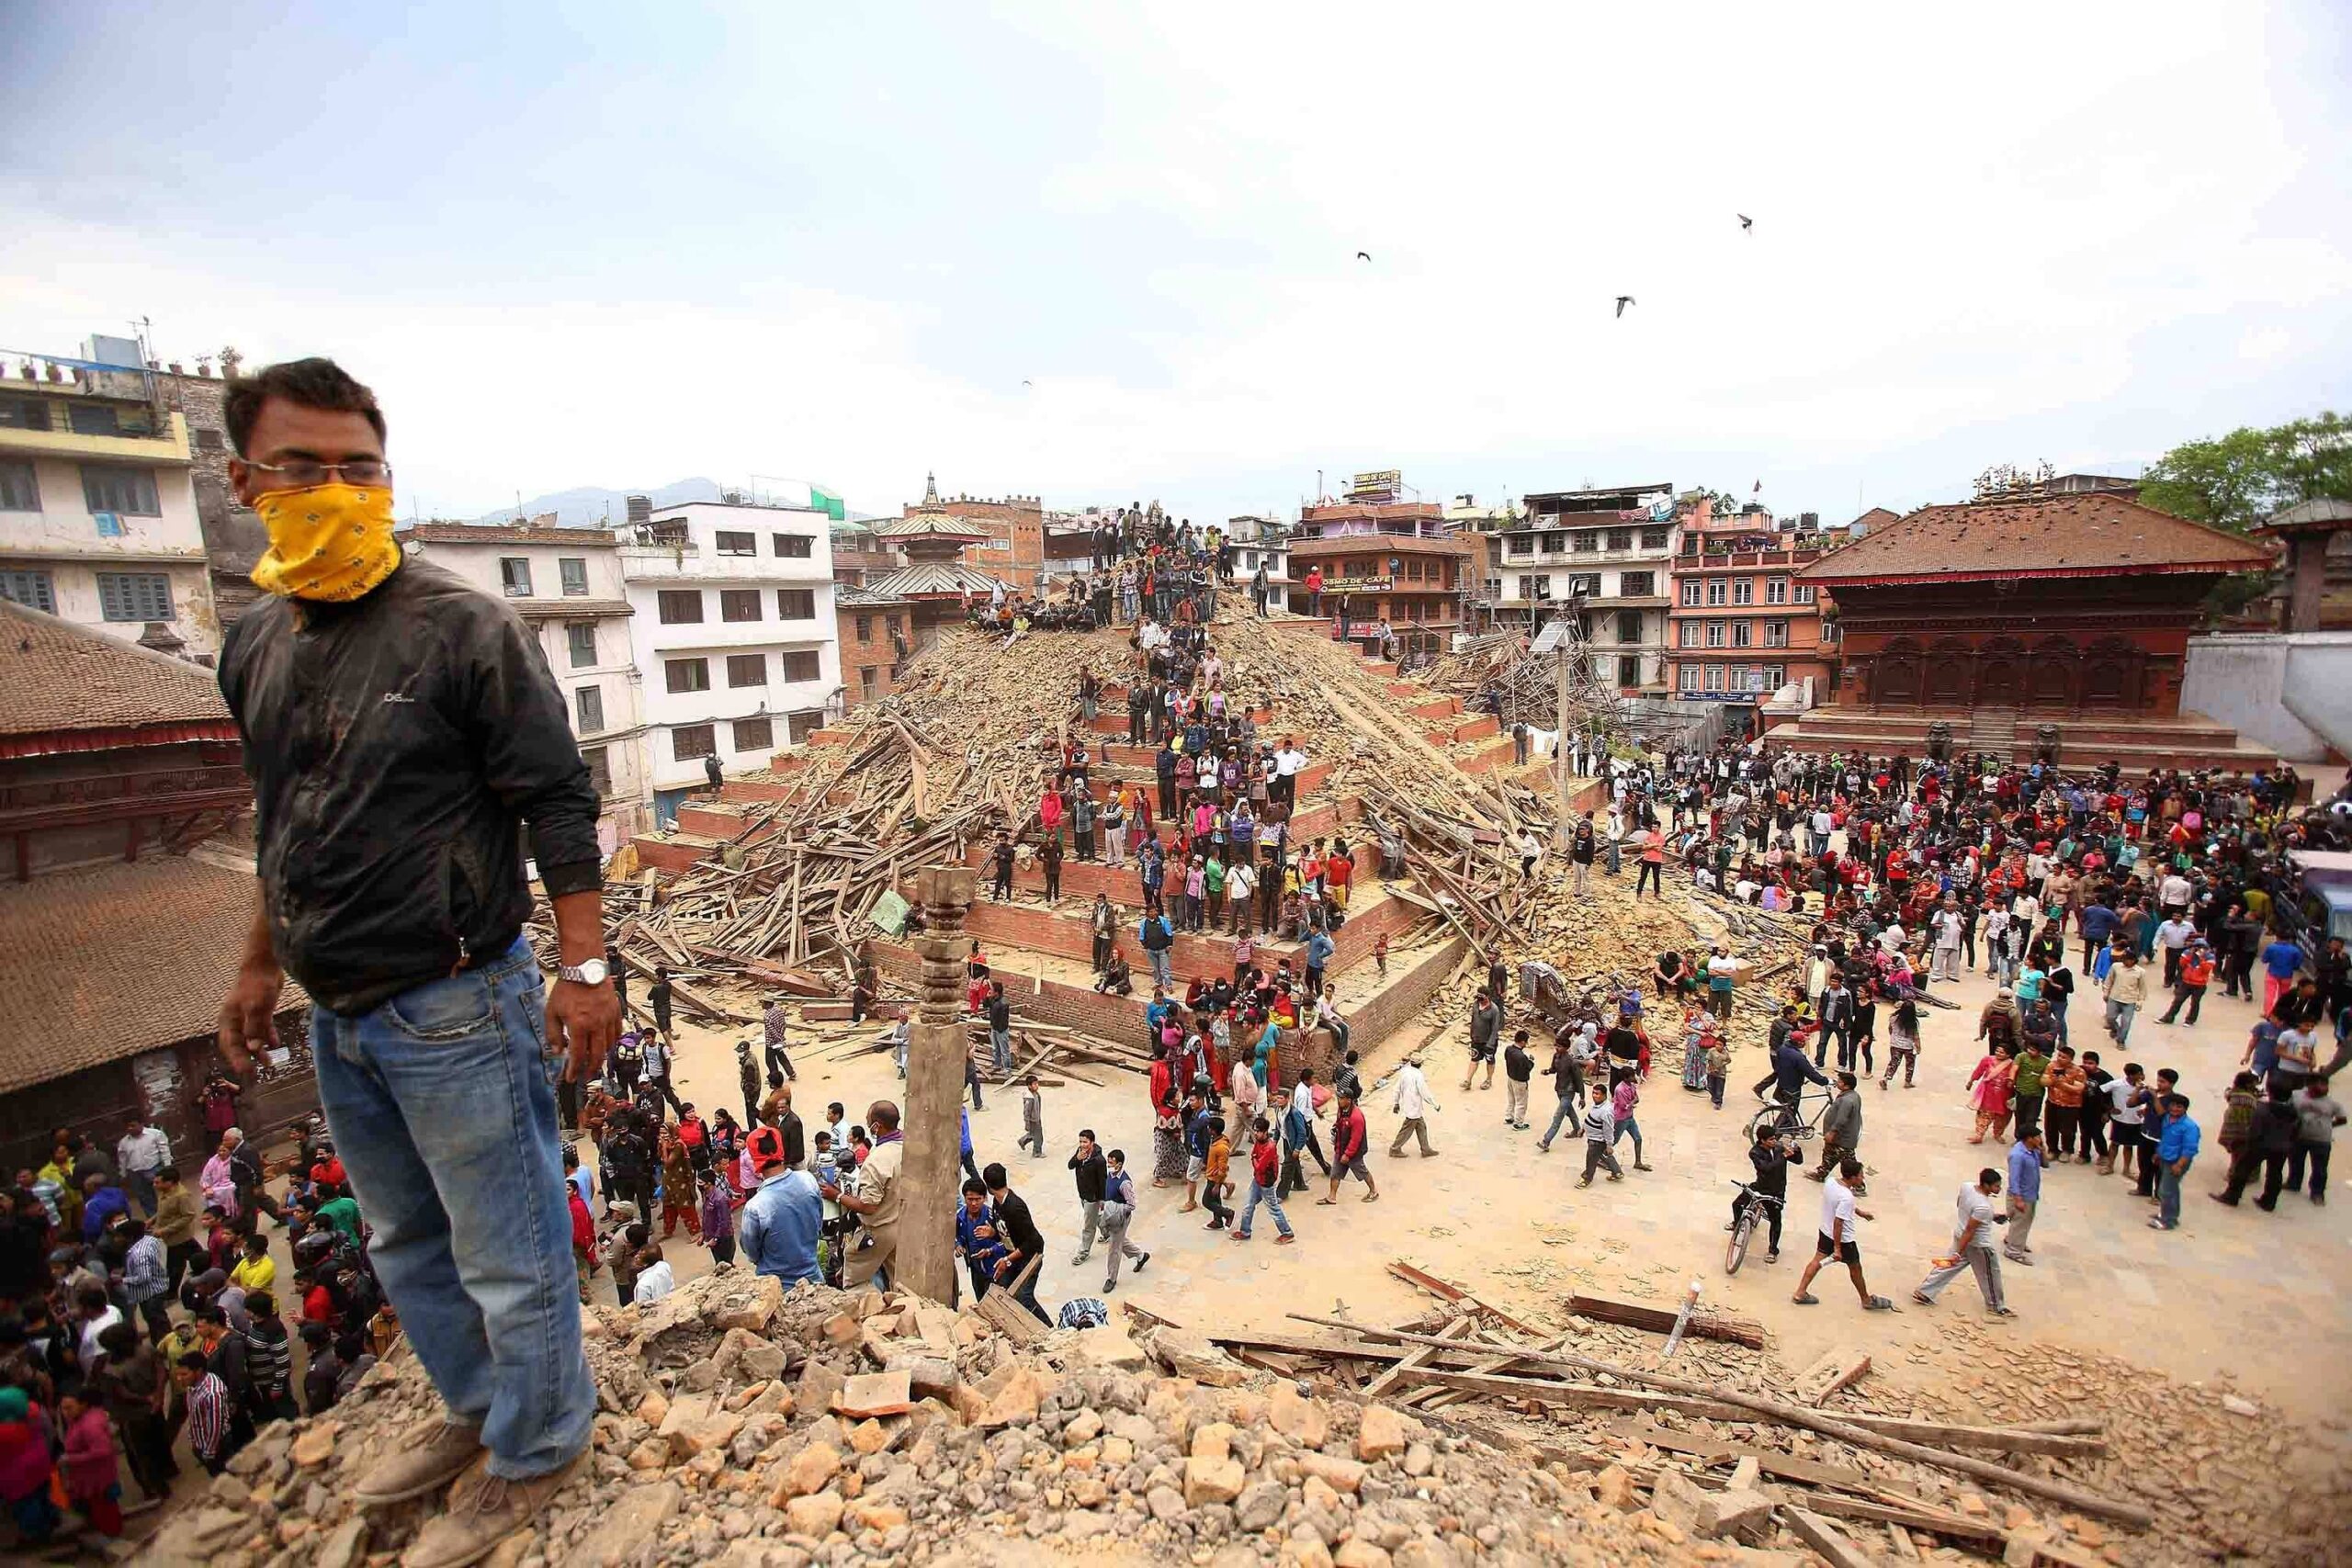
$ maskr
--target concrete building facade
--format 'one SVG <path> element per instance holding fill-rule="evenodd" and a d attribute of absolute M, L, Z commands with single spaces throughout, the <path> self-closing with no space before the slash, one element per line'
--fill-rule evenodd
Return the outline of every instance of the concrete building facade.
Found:
<path fill-rule="evenodd" d="M 1814 682 L 1815 701 L 1827 701 L 1837 657 L 1834 624 L 1826 618 L 1831 607 L 1815 584 L 1795 576 L 1848 536 L 1847 532 L 1785 526 L 1759 506 L 1719 514 L 1711 498 L 1702 495 L 1680 516 L 1670 626 L 1672 693 L 1678 700 L 1724 703 L 1746 710 L 1768 703 L 1781 687 Z"/>
<path fill-rule="evenodd" d="M 646 757 L 642 674 L 637 664 L 630 625 L 634 613 L 623 579 L 616 536 L 606 529 L 555 527 L 551 515 L 529 524 L 488 525 L 435 523 L 417 525 L 400 536 L 410 555 L 435 562 L 510 605 L 529 627 L 562 692 L 576 737 L 600 795 L 599 841 L 608 854 L 648 824 L 652 785 Z"/>
<path fill-rule="evenodd" d="M 820 508 L 691 502 L 652 511 L 648 521 L 633 529 L 618 549 L 636 664 L 642 672 L 647 747 L 657 821 L 669 821 L 680 798 L 706 784 L 705 758 L 716 756 L 726 772 L 756 771 L 819 728 L 842 685 L 829 514 Z"/>
<path fill-rule="evenodd" d="M 0 353 L 0 596 L 155 651 L 211 663 L 221 641 L 191 471 L 188 423 L 164 403 L 157 376 L 137 367 L 137 344 L 101 338 L 81 358 Z"/>
<path fill-rule="evenodd" d="M 1492 552 L 1487 575 L 1495 592 L 1487 603 L 1495 626 L 1535 627 L 1564 613 L 1574 613 L 1591 652 L 1595 679 L 1627 695 L 1661 695 L 1667 691 L 1668 618 L 1676 529 L 1670 485 L 1660 483 L 1532 494 L 1525 497 L 1523 515 L 1503 528 L 1484 534 Z"/>

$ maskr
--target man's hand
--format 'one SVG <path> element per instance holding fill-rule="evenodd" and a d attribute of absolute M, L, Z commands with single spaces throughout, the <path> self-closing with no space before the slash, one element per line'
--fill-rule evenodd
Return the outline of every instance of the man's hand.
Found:
<path fill-rule="evenodd" d="M 215 1043 L 232 1074 L 244 1079 L 252 1074 L 254 1054 L 278 1043 L 274 1017 L 283 985 L 283 975 L 272 959 L 257 963 L 248 956 L 220 1009 Z"/>
<path fill-rule="evenodd" d="M 619 1033 L 621 1019 L 617 995 L 609 984 L 593 986 L 558 979 L 549 990 L 547 1006 L 547 1032 L 551 1049 L 568 1056 L 564 1076 L 571 1081 L 583 1082 L 595 1077 Z"/>

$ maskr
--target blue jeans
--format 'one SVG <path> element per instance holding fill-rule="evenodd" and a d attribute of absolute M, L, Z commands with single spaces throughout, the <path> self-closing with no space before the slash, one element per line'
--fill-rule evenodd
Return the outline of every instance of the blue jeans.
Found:
<path fill-rule="evenodd" d="M 2179 1218 L 2181 1189 L 2186 1172 L 2176 1172 L 2167 1165 L 2159 1168 L 2157 1179 L 2158 1216 L 2166 1228 L 2176 1227 Z"/>
<path fill-rule="evenodd" d="M 1238 1226 L 1238 1234 L 1245 1238 L 1250 1235 L 1252 1218 L 1261 1202 L 1264 1202 L 1274 1219 L 1279 1234 L 1288 1235 L 1292 1234 L 1277 1189 L 1259 1184 L 1253 1179 L 1250 1194 Z"/>
<path fill-rule="evenodd" d="M 1541 1146 L 1546 1147 L 1556 1139 L 1563 1125 L 1572 1122 L 1577 1118 L 1579 1102 L 1577 1097 L 1571 1095 L 1557 1098 L 1555 1114 L 1540 1142 Z"/>
<path fill-rule="evenodd" d="M 521 941 L 492 964 L 414 987 L 365 1015 L 346 1017 L 314 1009 L 310 1034 L 321 1101 L 358 1201 L 375 1230 L 368 1255 L 417 1355 L 454 1418 L 481 1423 L 492 1474 L 520 1479 L 559 1469 L 588 1447 L 597 1399 L 582 1347 L 581 1315 L 553 1096 L 547 1083 L 543 987 L 530 948 Z"/>
<path fill-rule="evenodd" d="M 991 1029 L 990 1037 L 995 1068 L 1000 1075 L 1010 1074 L 1013 1066 L 1010 1031 Z"/>

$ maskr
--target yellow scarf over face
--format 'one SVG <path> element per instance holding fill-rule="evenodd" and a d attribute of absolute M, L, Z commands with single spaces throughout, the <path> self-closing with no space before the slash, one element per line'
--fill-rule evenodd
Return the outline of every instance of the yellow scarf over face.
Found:
<path fill-rule="evenodd" d="M 391 492 L 389 486 L 365 487 L 330 483 L 263 495 L 254 507 L 268 531 L 271 546 L 250 574 L 256 586 L 275 595 L 314 601 L 341 602 L 360 598 L 387 579 L 400 564 L 401 551 L 395 538 Z"/>

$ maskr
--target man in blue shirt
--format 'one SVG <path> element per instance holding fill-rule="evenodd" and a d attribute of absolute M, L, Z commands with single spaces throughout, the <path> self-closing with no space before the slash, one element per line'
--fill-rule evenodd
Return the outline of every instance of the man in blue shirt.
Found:
<path fill-rule="evenodd" d="M 1335 951 L 1335 943 L 1324 931 L 1317 930 L 1310 934 L 1305 945 L 1305 978 L 1306 992 L 1309 996 L 1319 995 L 1326 965 Z"/>
<path fill-rule="evenodd" d="M 801 1280 L 820 1279 L 816 1247 L 823 1221 L 823 1199 L 816 1179 L 807 1172 L 789 1168 L 786 1163 L 782 1134 L 763 1125 L 752 1133 L 747 1148 L 762 1182 L 744 1205 L 739 1227 L 739 1252 L 753 1265 L 756 1274 L 778 1277 L 787 1289 Z"/>
<path fill-rule="evenodd" d="M 2091 969 L 2099 952 L 2106 947 L 2115 931 L 2117 920 L 2116 912 L 2102 902 L 2095 902 L 2084 908 L 2078 919 L 2078 929 L 2083 943 L 2083 967 Z"/>
<path fill-rule="evenodd" d="M 2008 1223 L 2003 1247 L 2004 1256 L 2012 1262 L 2030 1267 L 2035 1263 L 2026 1241 L 2030 1233 L 2038 1206 L 2042 1173 L 2042 1136 L 2038 1127 L 2023 1134 L 2012 1146 L 2007 1156 L 2008 1191 L 2007 1205 Z"/>
<path fill-rule="evenodd" d="M 2304 961 L 2301 945 L 2281 936 L 2264 947 L 2259 957 L 2267 973 L 2262 1011 L 2267 1015 L 2274 1012 L 2280 995 L 2290 988 L 2295 976 Z"/>
<path fill-rule="evenodd" d="M 978 1177 L 967 1179 L 962 1187 L 963 1200 L 956 1216 L 956 1253 L 965 1260 L 975 1300 L 985 1295 L 995 1281 L 995 1264 L 1012 1251 L 1001 1236 L 989 1200 L 989 1190 Z"/>
<path fill-rule="evenodd" d="M 2150 1228 L 2168 1231 L 2177 1227 L 2181 1185 L 2199 1149 L 2202 1135 L 2198 1124 L 2187 1115 L 2190 1102 L 2188 1097 L 2175 1093 L 2165 1098 L 2165 1122 L 2157 1145 L 2159 1214 L 2148 1222 Z"/>

